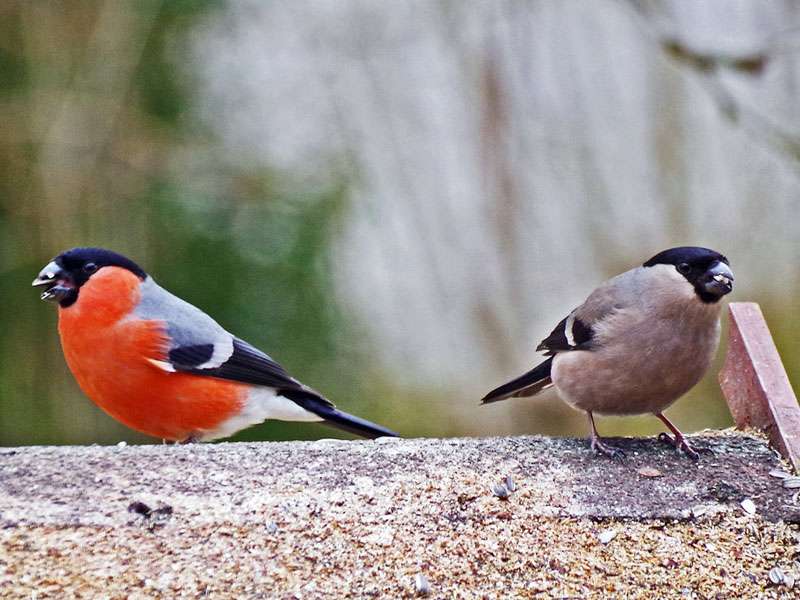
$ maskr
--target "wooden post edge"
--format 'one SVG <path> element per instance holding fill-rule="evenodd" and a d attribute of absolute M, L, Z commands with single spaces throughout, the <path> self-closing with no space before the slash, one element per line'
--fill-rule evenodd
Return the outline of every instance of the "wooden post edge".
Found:
<path fill-rule="evenodd" d="M 773 447 L 781 453 L 792 465 L 796 471 L 800 471 L 800 408 L 766 322 L 758 304 L 753 302 L 738 302 L 729 304 L 729 319 L 730 325 L 727 355 L 719 376 L 719 383 L 737 427 L 741 428 L 752 427 L 760 429 L 766 433 Z"/>

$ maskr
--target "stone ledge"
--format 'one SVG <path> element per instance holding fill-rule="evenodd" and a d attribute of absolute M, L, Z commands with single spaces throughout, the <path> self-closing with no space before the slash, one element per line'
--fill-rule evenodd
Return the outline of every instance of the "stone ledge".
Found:
<path fill-rule="evenodd" d="M 653 439 L 611 439 L 628 454 L 622 461 L 592 456 L 583 440 L 530 437 L 478 439 L 430 439 L 119 447 L 32 447 L 0 450 L 0 596 L 13 598 L 85 596 L 136 597 L 412 597 L 416 574 L 427 577 L 434 597 L 553 594 L 559 597 L 616 594 L 628 597 L 678 596 L 681 584 L 706 596 L 721 592 L 755 594 L 770 589 L 769 571 L 778 565 L 789 577 L 798 554 L 800 509 L 793 492 L 768 472 L 785 467 L 761 437 L 727 432 L 692 437 L 692 444 L 712 450 L 695 463 Z M 500 499 L 492 489 L 509 475 L 513 481 L 508 499 Z M 753 502 L 755 514 L 741 505 L 746 498 Z"/>
<path fill-rule="evenodd" d="M 198 524 L 222 521 L 238 523 L 261 522 L 265 512 L 303 506 L 329 507 L 371 498 L 362 508 L 368 514 L 390 500 L 395 509 L 417 498 L 445 505 L 492 495 L 492 486 L 511 476 L 517 489 L 508 504 L 537 516 L 636 519 L 681 519 L 697 504 L 715 504 L 738 511 L 740 501 L 749 497 L 766 520 L 800 521 L 800 506 L 792 502 L 793 490 L 782 488 L 780 480 L 767 474 L 783 465 L 761 438 L 738 434 L 692 437 L 699 447 L 711 450 L 695 463 L 653 439 L 611 439 L 627 453 L 623 461 L 592 456 L 583 440 L 538 437 L 435 439 L 296 442 L 175 446 L 90 447 L 32 447 L 0 450 L 0 516 L 7 527 L 18 525 L 122 526 L 132 521 L 128 508 L 132 502 L 171 506 L 174 518 Z"/>

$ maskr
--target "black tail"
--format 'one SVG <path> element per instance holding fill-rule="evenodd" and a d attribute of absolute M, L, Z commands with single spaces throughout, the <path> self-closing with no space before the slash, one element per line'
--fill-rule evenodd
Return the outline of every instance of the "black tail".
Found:
<path fill-rule="evenodd" d="M 353 434 L 372 439 L 380 437 L 398 437 L 397 433 L 374 423 L 331 407 L 327 407 L 316 408 L 313 412 L 323 418 L 326 424 L 336 428 Z"/>
<path fill-rule="evenodd" d="M 328 400 L 317 392 L 309 388 L 281 390 L 281 395 L 292 400 L 306 410 L 313 413 L 323 419 L 326 424 L 336 428 L 353 434 L 372 439 L 380 437 L 399 437 L 397 433 L 366 420 L 339 410 Z"/>
<path fill-rule="evenodd" d="M 526 373 L 507 383 L 491 391 L 482 399 L 481 403 L 484 404 L 503 400 L 511 397 L 532 396 L 551 384 L 552 382 L 550 377 L 553 358 L 552 356 Z"/>

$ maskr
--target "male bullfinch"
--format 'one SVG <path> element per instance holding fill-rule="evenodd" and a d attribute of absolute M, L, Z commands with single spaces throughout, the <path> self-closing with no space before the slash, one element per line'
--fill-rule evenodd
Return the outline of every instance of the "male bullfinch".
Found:
<path fill-rule="evenodd" d="M 674 438 L 664 433 L 662 437 L 694 459 L 699 456 L 679 430 L 663 415 L 663 411 L 700 381 L 710 365 L 719 343 L 721 298 L 732 291 L 733 274 L 725 257 L 712 250 L 699 247 L 679 247 L 666 250 L 647 260 L 643 265 L 616 276 L 595 289 L 584 303 L 568 314 L 536 349 L 550 357 L 530 371 L 488 393 L 481 403 L 489 403 L 512 397 L 531 396 L 552 385 L 567 404 L 587 413 L 591 427 L 591 447 L 595 452 L 611 456 L 621 452 L 603 443 L 594 424 L 593 413 L 617 415 L 653 413 L 673 432 Z"/>
<path fill-rule="evenodd" d="M 46 287 L 41 299 L 59 304 L 59 332 L 66 361 L 82 390 L 101 408 L 128 427 L 151 436 L 174 441 L 202 441 L 231 436 L 235 432 L 268 419 L 291 421 L 320 421 L 345 431 L 370 438 L 397 435 L 392 431 L 336 409 L 324 396 L 293 378 L 268 355 L 227 332 L 207 314 L 159 286 L 142 268 L 124 256 L 100 248 L 75 248 L 62 253 L 42 269 L 32 285 Z"/>

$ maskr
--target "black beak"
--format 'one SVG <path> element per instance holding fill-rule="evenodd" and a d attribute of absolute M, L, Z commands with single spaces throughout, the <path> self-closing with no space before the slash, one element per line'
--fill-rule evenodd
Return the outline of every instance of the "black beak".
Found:
<path fill-rule="evenodd" d="M 718 298 L 723 296 L 731 292 L 733 287 L 734 276 L 728 265 L 722 262 L 716 262 L 703 276 L 702 286 L 705 292 Z"/>
<path fill-rule="evenodd" d="M 43 268 L 31 284 L 35 287 L 47 286 L 45 290 L 40 297 L 42 300 L 50 302 L 59 302 L 68 296 L 74 289 L 67 275 L 56 262 L 51 262 Z"/>

